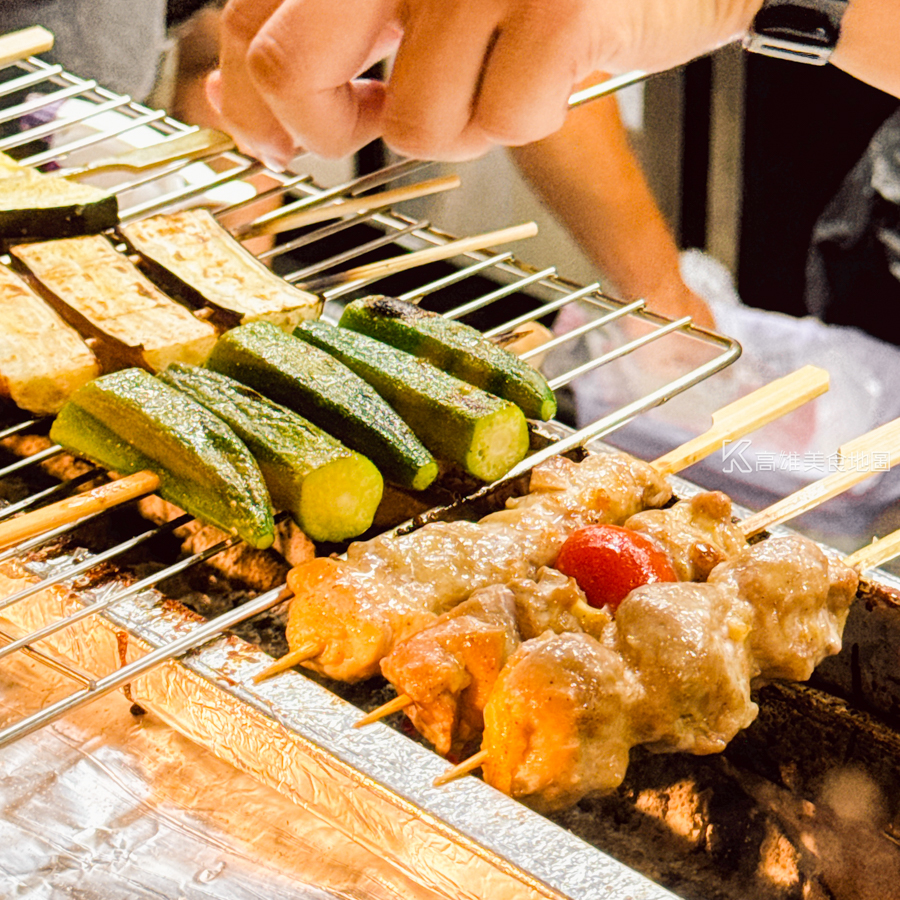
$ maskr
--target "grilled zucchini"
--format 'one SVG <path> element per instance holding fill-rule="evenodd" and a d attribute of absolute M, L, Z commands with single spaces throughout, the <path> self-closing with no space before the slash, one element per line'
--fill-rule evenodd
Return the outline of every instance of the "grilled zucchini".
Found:
<path fill-rule="evenodd" d="M 117 252 L 103 235 L 76 238 L 15 246 L 10 251 L 32 273 L 42 296 L 72 325 L 84 336 L 95 340 L 95 349 L 106 371 L 133 365 L 159 372 L 172 362 L 203 363 L 215 342 L 216 332 L 212 325 L 197 318 L 188 310 L 161 292 L 122 254 Z"/>
<path fill-rule="evenodd" d="M 0 154 L 0 238 L 11 240 L 34 238 L 66 237 L 96 233 L 115 226 L 118 221 L 118 204 L 115 196 L 97 187 L 70 181 L 54 175 L 39 173 Z"/>
<path fill-rule="evenodd" d="M 206 522 L 243 538 L 252 546 L 261 549 L 271 545 L 275 536 L 270 498 L 258 466 L 246 446 L 224 422 L 195 401 L 141 369 L 127 369 L 98 378 L 80 388 L 63 407 L 50 430 L 51 439 L 72 451 L 124 475 L 148 468 L 160 477 L 159 495 Z"/>
<path fill-rule="evenodd" d="M 289 409 L 273 402 L 251 389 L 218 372 L 175 363 L 162 374 L 162 380 L 183 392 L 221 418 L 242 439 L 256 459 L 276 507 L 288 510 L 301 529 L 311 538 L 318 541 L 342 541 L 359 535 L 371 526 L 383 492 L 383 480 L 376 467 L 365 457 L 351 450 Z"/>
<path fill-rule="evenodd" d="M 271 323 L 256 322 L 233 329 L 219 339 L 208 360 L 208 367 L 248 385 L 274 401 L 290 408 L 373 461 L 385 477 L 395 483 L 418 490 L 426 488 L 438 474 L 438 467 L 434 458 L 400 417 L 367 383 L 330 355 L 285 333 Z"/>
<path fill-rule="evenodd" d="M 150 275 L 163 289 L 192 306 L 206 305 L 215 311 L 214 321 L 224 329 L 259 320 L 269 321 L 288 331 L 300 321 L 319 316 L 322 304 L 318 297 L 293 287 L 254 257 L 204 209 L 192 209 L 147 218 L 125 226 L 121 231 L 133 248 L 143 257 L 144 265 Z"/>
<path fill-rule="evenodd" d="M 0 396 L 8 397 L 21 408 L 40 415 L 56 413 L 77 387 L 100 375 L 100 367 L 94 354 L 77 333 L 5 266 L 0 266 Z"/>
<path fill-rule="evenodd" d="M 525 456 L 529 448 L 528 426 L 522 411 L 515 405 L 445 373 L 427 362 L 367 336 L 320 321 L 302 323 L 295 331 L 295 335 L 338 358 L 377 390 L 380 395 L 391 404 L 435 456 L 457 464 L 474 477 L 492 482 L 502 476 Z"/>
<path fill-rule="evenodd" d="M 540 372 L 506 349 L 486 339 L 477 329 L 420 308 L 404 301 L 382 296 L 375 296 L 351 302 L 345 307 L 340 320 L 341 326 L 370 336 L 428 361 L 444 371 L 518 405 L 529 418 L 548 420 L 555 415 L 557 407 L 555 395 Z"/>

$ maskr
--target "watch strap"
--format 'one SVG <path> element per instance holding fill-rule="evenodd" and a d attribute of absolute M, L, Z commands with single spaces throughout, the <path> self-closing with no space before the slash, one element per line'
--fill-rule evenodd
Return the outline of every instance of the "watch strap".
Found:
<path fill-rule="evenodd" d="M 744 46 L 747 50 L 779 58 L 817 65 L 827 64 L 840 36 L 841 22 L 850 0 L 765 0 L 753 21 L 750 31 L 744 40 Z"/>

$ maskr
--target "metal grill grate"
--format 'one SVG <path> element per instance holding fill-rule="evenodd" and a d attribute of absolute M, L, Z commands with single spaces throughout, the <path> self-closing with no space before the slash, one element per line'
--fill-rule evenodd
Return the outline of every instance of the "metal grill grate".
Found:
<path fill-rule="evenodd" d="M 735 342 L 695 327 L 687 317 L 671 323 L 646 311 L 643 302 L 623 303 L 604 293 L 596 283 L 582 288 L 561 277 L 553 267 L 536 270 L 507 252 L 477 251 L 460 256 L 452 272 L 421 282 L 400 296 L 413 303 L 488 278 L 496 287 L 443 313 L 461 319 L 517 294 L 529 296 L 531 309 L 485 331 L 491 338 L 579 302 L 595 307 L 596 318 L 530 353 L 561 352 L 591 331 L 618 336 L 605 352 L 563 370 L 550 381 L 556 391 L 589 372 L 648 347 L 665 356 L 676 339 L 702 349 L 703 360 L 691 362 L 657 386 L 592 423 L 531 454 L 508 477 L 520 476 L 548 456 L 573 449 L 606 434 L 729 365 L 741 352 Z M 63 169 L 110 155 L 139 135 L 142 143 L 162 142 L 194 130 L 156 111 L 36 59 L 27 59 L 5 69 L 0 87 L 1 123 L 6 123 L 7 136 L 0 138 L 0 152 L 24 148 L 23 164 Z M 216 218 L 225 219 L 271 197 L 291 194 L 291 212 L 353 197 L 416 174 L 429 164 L 408 160 L 329 189 L 318 188 L 308 176 L 270 175 L 278 185 L 259 193 L 246 180 L 264 170 L 260 164 L 231 150 L 205 158 L 171 163 L 142 176 L 120 178 L 110 189 L 118 196 L 123 223 L 197 202 L 208 203 L 217 189 L 239 186 L 238 195 L 213 207 Z M 22 651 L 70 677 L 79 687 L 72 695 L 0 730 L 0 746 L 13 742 L 93 698 L 126 684 L 141 674 L 277 604 L 283 597 L 281 588 L 267 592 L 169 642 L 107 676 L 97 680 L 35 644 L 233 546 L 238 539 L 229 538 L 20 637 L 0 630 L 0 658 Z M 260 259 L 273 262 L 301 249 L 308 255 L 327 239 L 361 224 L 377 231 L 377 237 L 336 255 L 326 255 L 287 274 L 287 281 L 308 287 L 325 274 L 367 253 L 389 247 L 403 252 L 446 244 L 452 239 L 423 220 L 410 219 L 389 209 L 377 209 L 315 228 L 261 253 Z M 0 602 L 1 612 L 54 585 L 67 584 L 189 520 L 186 516 L 155 529 L 151 528 L 102 552 L 62 566 L 46 578 Z M 92 472 L 36 492 L 0 510 L 0 520 L 36 508 L 73 490 L 100 473 Z M 0 479 L 24 476 L 62 450 L 54 445 L 0 469 Z M 86 523 L 85 518 L 0 553 L 0 562 L 31 551 Z M 321 291 L 326 302 L 363 294 L 378 280 L 370 277 L 336 285 Z M 11 422 L 0 434 L 1 440 L 37 429 L 39 421 Z M 634 324 L 622 338 L 621 325 Z"/>

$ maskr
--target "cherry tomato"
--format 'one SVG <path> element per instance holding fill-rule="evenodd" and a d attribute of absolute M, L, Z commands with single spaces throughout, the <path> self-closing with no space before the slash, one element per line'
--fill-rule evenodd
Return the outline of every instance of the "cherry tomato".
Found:
<path fill-rule="evenodd" d="M 677 576 L 667 555 L 655 541 L 646 535 L 617 526 L 603 524 L 588 526 L 573 533 L 563 544 L 555 566 L 564 574 L 574 578 L 585 593 L 589 604 L 597 608 L 608 605 L 615 609 L 633 589 L 644 584 L 662 581 L 677 581 Z"/>

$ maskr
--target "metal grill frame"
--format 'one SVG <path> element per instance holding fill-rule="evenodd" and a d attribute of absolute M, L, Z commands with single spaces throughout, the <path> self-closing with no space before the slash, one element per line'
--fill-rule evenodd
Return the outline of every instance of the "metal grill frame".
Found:
<path fill-rule="evenodd" d="M 259 667 L 244 661 L 237 672 L 212 662 L 232 638 L 219 637 L 225 630 L 280 603 L 285 597 L 278 587 L 211 621 L 186 629 L 185 622 L 147 615 L 157 602 L 152 585 L 233 545 L 237 540 L 230 538 L 92 604 L 71 595 L 76 608 L 21 638 L 0 630 L 0 656 L 20 649 L 68 676 L 80 687 L 72 695 L 0 731 L 0 748 L 94 698 L 128 684 L 134 685 L 167 662 L 201 678 L 215 697 L 223 691 L 253 714 L 268 717 L 284 739 L 309 751 L 308 740 L 291 715 L 272 700 L 273 686 L 248 687 L 249 679 Z M 675 332 L 687 334 L 717 351 L 711 359 L 578 431 L 556 428 L 556 442 L 530 455 L 504 479 L 516 478 L 550 456 L 586 446 L 731 364 L 741 355 L 738 343 L 694 326 L 688 317 L 672 323 L 645 310 L 643 301 L 624 303 L 604 293 L 596 283 L 583 288 L 559 275 L 554 267 L 536 270 L 506 251 L 467 253 L 462 267 L 452 275 L 424 285 L 402 296 L 411 302 L 477 274 L 495 278 L 497 289 L 446 314 L 457 318 L 525 289 L 539 295 L 544 305 L 486 333 L 490 337 L 579 301 L 595 305 L 603 314 L 583 329 L 552 341 L 554 347 L 595 328 L 603 328 L 628 317 L 642 321 L 651 330 L 551 382 L 555 390 L 575 378 Z M 0 98 L 20 89 L 51 85 L 60 88 L 47 99 L 29 100 L 0 115 L 0 122 L 37 113 L 64 98 L 78 97 L 94 106 L 65 120 L 49 121 L 0 140 L 0 152 L 45 138 L 73 125 L 89 126 L 91 117 L 110 111 L 121 113 L 130 121 L 22 159 L 26 165 L 66 164 L 71 154 L 100 151 L 104 142 L 140 127 L 154 128 L 163 140 L 193 131 L 172 118 L 36 58 L 17 63 L 23 74 L 0 86 Z M 441 797 L 381 783 L 377 765 L 366 768 L 354 754 L 336 763 L 346 778 L 357 772 L 368 792 L 390 807 L 419 810 L 424 797 L 437 834 L 449 831 L 479 863 L 504 872 L 535 896 L 593 896 L 591 886 L 561 883 L 553 868 L 523 857 L 504 861 L 511 848 L 500 847 L 488 821 L 464 824 L 449 808 L 441 819 Z M 43 639 L 53 646 L 53 635 L 79 622 L 99 631 L 123 630 L 149 651 L 102 677 L 81 670 L 78 663 L 30 645 Z M 189 202 L 214 188 L 265 170 L 257 162 L 234 151 L 215 155 L 231 167 L 206 183 L 189 185 L 145 202 L 127 204 L 129 192 L 180 172 L 197 161 L 176 163 L 117 185 L 123 223 Z M 398 244 L 406 251 L 445 244 L 454 238 L 430 225 L 385 208 L 338 221 L 260 255 L 266 260 L 356 224 L 369 223 L 385 233 L 374 245 Z M 409 160 L 329 189 L 321 189 L 304 176 L 275 175 L 281 184 L 265 194 L 216 210 L 220 218 L 271 194 L 289 192 L 310 207 L 362 193 L 411 174 L 427 164 Z M 550 829 L 547 839 L 558 844 L 558 852 L 584 856 L 605 869 L 618 888 L 602 896 L 662 897 L 669 895 L 578 839 L 562 836 L 554 826 L 505 798 L 499 805 L 505 816 L 528 817 L 531 827 Z M 114 560 L 134 545 L 177 526 L 173 522 L 141 534 L 100 555 L 63 566 L 33 587 L 0 602 L 0 615 L 57 584 L 67 584 L 105 560 Z M 307 694 L 311 691 L 343 721 L 358 713 L 353 706 L 317 696 L 322 689 L 293 672 L 277 684 Z M 424 773 L 437 773 L 443 762 L 387 728 L 375 731 L 396 752 L 396 741 L 406 742 Z M 79 485 L 71 483 L 43 491 L 0 511 L 0 519 L 41 503 Z M 288 281 L 301 282 L 373 248 L 369 245 L 287 276 Z M 2 563 L 82 524 L 83 520 L 0 554 Z M 19 473 L 60 451 L 53 447 L 0 470 L 0 478 Z M 486 803 L 487 786 L 468 778 L 452 790 L 472 793 L 473 806 Z M 325 300 L 336 300 L 373 283 L 358 281 L 324 291 Z M 35 420 L 17 422 L 0 433 L 0 439 L 29 430 Z M 491 791 L 488 807 L 494 809 L 499 802 Z"/>

